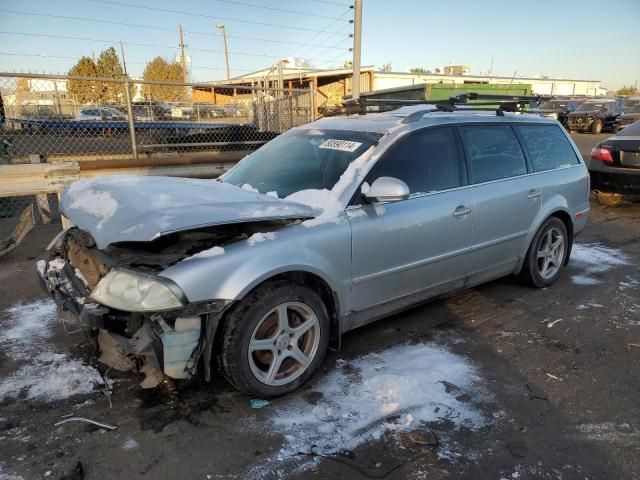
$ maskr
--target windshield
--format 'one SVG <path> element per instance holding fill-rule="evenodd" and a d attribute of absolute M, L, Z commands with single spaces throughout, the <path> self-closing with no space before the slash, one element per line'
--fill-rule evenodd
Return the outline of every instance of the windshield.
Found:
<path fill-rule="evenodd" d="M 587 102 L 582 104 L 576 108 L 575 112 L 586 112 L 599 110 L 603 108 L 604 108 L 605 104 L 603 103 L 595 103 Z"/>
<path fill-rule="evenodd" d="M 381 135 L 374 133 L 334 130 L 303 129 L 289 131 L 266 144 L 248 157 L 223 177 L 223 181 L 241 187 L 247 184 L 262 193 L 276 192 L 279 197 L 283 198 L 298 191 L 309 189 L 332 189 L 349 164 L 377 142 Z"/>
<path fill-rule="evenodd" d="M 551 110 L 552 109 L 562 109 L 566 107 L 567 103 L 568 102 L 552 101 L 548 101 L 541 104 L 540 109 L 547 109 Z"/>

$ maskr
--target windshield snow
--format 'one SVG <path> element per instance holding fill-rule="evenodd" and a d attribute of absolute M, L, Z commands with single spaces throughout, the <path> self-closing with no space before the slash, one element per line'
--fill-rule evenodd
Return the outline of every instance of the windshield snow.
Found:
<path fill-rule="evenodd" d="M 265 194 L 269 193 L 282 198 L 303 190 L 331 190 L 350 164 L 372 146 L 376 144 L 381 135 L 374 133 L 334 130 L 304 129 L 290 131 L 276 138 L 252 154 L 224 176 L 222 180 L 237 186 L 254 189 Z"/>

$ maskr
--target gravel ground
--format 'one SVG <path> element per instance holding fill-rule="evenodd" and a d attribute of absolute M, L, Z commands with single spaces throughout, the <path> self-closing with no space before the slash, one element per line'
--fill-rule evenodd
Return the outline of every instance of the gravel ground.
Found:
<path fill-rule="evenodd" d="M 321 372 L 302 390 L 257 409 L 217 376 L 212 385 L 197 380 L 175 394 L 140 391 L 138 376 L 94 369 L 93 350 L 73 320 L 60 321 L 40 291 L 32 268 L 57 227 L 41 227 L 30 234 L 27 242 L 0 261 L 0 470 L 0 478 L 150 478 L 242 479 L 246 478 L 533 479 L 599 479 L 640 478 L 640 293 L 640 203 L 626 203 L 613 209 L 594 205 L 589 225 L 577 239 L 576 254 L 558 282 L 551 288 L 536 291 L 508 277 L 431 303 L 345 335 L 341 352 L 330 353 Z M 114 431 L 83 423 L 68 423 L 55 428 L 54 423 L 73 413 L 118 427 Z M 585 156 L 602 136 L 574 135 Z"/>

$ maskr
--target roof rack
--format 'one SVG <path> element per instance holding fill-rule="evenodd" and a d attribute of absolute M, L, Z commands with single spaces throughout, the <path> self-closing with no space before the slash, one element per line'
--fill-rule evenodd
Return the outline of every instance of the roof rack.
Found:
<path fill-rule="evenodd" d="M 504 112 L 511 112 L 528 113 L 527 109 L 532 103 L 537 104 L 553 97 L 536 95 L 530 96 L 494 94 L 484 94 L 473 92 L 464 92 L 452 96 L 445 100 L 430 101 L 426 100 L 395 99 L 373 98 L 362 97 L 356 101 L 348 100 L 344 103 L 348 113 L 365 114 L 370 112 L 369 107 L 428 105 L 436 108 L 420 110 L 411 113 L 403 119 L 401 123 L 410 123 L 418 120 L 428 113 L 439 111 L 453 112 L 458 111 L 493 111 L 499 116 L 504 116 Z"/>

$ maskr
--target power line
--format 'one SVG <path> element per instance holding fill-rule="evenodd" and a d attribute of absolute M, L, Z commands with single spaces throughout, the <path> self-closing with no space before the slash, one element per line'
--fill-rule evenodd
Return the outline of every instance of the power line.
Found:
<path fill-rule="evenodd" d="M 175 33 L 175 28 L 136 24 L 99 19 L 84 17 L 78 17 L 30 12 L 19 11 L 0 8 L 0 12 L 3 12 L 20 15 L 53 18 L 107 24 L 155 30 Z M 276 43 L 291 45 L 305 46 L 309 43 L 303 43 L 269 39 L 236 35 L 227 35 L 231 38 L 234 38 L 254 41 Z M 217 37 L 221 36 L 214 33 L 186 30 L 185 33 L 212 37 Z"/>
<path fill-rule="evenodd" d="M 322 30 L 313 29 L 311 28 L 280 24 L 276 24 L 264 22 L 258 22 L 235 18 L 217 16 L 200 13 L 195 13 L 191 12 L 153 7 L 149 6 L 132 4 L 107 0 L 88 0 L 93 2 L 130 8 L 134 8 L 146 10 L 185 15 L 189 16 L 221 20 L 235 22 L 289 29 L 296 30 L 318 32 L 322 32 Z"/>
<path fill-rule="evenodd" d="M 347 7 L 351 8 L 351 5 L 347 5 L 340 3 L 327 0 L 310 0 L 316 2 L 330 5 L 334 5 L 338 6 Z"/>
<path fill-rule="evenodd" d="M 237 5 L 256 8 L 274 11 L 308 16 L 313 17 L 330 19 L 334 19 L 337 17 L 333 17 L 324 15 L 305 12 L 292 10 L 269 6 L 249 3 L 236 0 L 214 0 L 219 2 Z"/>
<path fill-rule="evenodd" d="M 65 56 L 42 54 L 34 54 L 19 52 L 0 52 L 0 56 L 8 56 L 31 57 L 35 57 L 51 59 L 61 59 L 78 60 L 78 57 L 69 56 Z M 225 70 L 221 67 L 205 66 L 193 66 L 192 64 L 192 68 L 204 69 L 217 70 Z M 143 65 L 147 65 L 149 62 L 139 61 L 131 61 L 127 59 L 127 64 Z M 253 71 L 252 69 L 240 68 L 230 68 L 234 71 L 247 72 Z"/>
<path fill-rule="evenodd" d="M 338 19 L 330 23 L 324 28 L 324 32 L 322 31 L 318 32 L 314 35 L 302 45 L 300 46 L 305 46 L 310 45 L 312 41 L 319 37 L 322 33 L 329 33 L 329 29 L 334 25 L 348 13 L 349 13 L 349 9 L 347 9 Z M 294 54 L 298 52 L 302 49 L 299 48 L 297 49 L 296 49 L 293 56 L 297 56 Z M 308 49 L 304 51 L 311 51 Z M 331 35 L 335 37 L 335 34 Z M 331 37 L 326 37 L 329 38 Z"/>
<path fill-rule="evenodd" d="M 48 38 L 57 38 L 74 40 L 79 41 L 87 41 L 103 43 L 118 44 L 120 41 L 104 39 L 99 39 L 84 37 L 65 36 L 61 35 L 22 32 L 0 31 L 0 34 L 43 37 Z M 246 52 L 240 51 L 230 51 L 229 54 L 245 56 L 250 56 L 267 58 L 280 57 L 284 55 Z M 121 41 L 127 45 L 136 46 L 157 48 L 176 49 L 177 47 L 173 45 L 150 44 L 124 41 Z M 190 51 L 210 53 L 223 53 L 223 51 L 211 49 L 190 47 Z M 329 60 L 323 59 L 317 59 L 318 62 L 329 62 Z"/>

